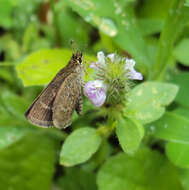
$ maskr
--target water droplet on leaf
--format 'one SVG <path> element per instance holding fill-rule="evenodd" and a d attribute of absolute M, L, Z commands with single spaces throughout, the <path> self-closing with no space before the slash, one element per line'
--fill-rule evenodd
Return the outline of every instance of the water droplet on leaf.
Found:
<path fill-rule="evenodd" d="M 109 36 L 113 37 L 117 35 L 118 31 L 118 30 L 115 24 L 111 19 L 107 18 L 102 18 L 99 20 L 95 20 L 97 21 L 96 23 L 99 27 L 99 29 Z"/>
<path fill-rule="evenodd" d="M 87 16 L 84 18 L 86 22 L 90 22 L 91 21 L 91 17 L 89 16 Z"/>

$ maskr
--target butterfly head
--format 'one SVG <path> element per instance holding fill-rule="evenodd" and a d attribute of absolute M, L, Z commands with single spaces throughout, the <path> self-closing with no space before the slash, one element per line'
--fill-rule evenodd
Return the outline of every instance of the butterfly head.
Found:
<path fill-rule="evenodd" d="M 77 52 L 72 54 L 72 59 L 75 64 L 80 65 L 82 64 L 82 53 L 78 51 Z"/>

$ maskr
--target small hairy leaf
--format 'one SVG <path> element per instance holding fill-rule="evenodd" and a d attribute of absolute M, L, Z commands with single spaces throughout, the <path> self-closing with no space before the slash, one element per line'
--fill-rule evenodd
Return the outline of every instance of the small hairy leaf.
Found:
<path fill-rule="evenodd" d="M 118 125 L 116 129 L 116 133 L 118 137 L 119 141 L 120 144 L 125 153 L 132 154 L 137 150 L 144 135 L 144 131 L 143 127 L 138 121 L 129 119 L 127 118 L 122 118 L 118 123 Z"/>
<path fill-rule="evenodd" d="M 153 121 L 158 119 L 164 114 L 165 110 L 164 106 L 165 106 L 171 103 L 174 99 L 177 93 L 178 89 L 179 88 L 175 85 L 167 83 L 155 82 L 145 82 L 135 87 L 130 93 L 129 100 L 128 104 L 126 108 L 126 114 L 144 124 L 149 123 Z"/>
<path fill-rule="evenodd" d="M 86 161 L 98 150 L 99 146 L 101 143 L 101 137 L 98 135 L 96 130 L 92 128 L 84 127 L 86 128 L 81 128 L 76 130 L 71 134 L 68 136 L 63 145 L 62 148 L 60 155 L 60 164 L 64 165 L 65 166 L 74 166 L 74 165 L 82 163 Z"/>

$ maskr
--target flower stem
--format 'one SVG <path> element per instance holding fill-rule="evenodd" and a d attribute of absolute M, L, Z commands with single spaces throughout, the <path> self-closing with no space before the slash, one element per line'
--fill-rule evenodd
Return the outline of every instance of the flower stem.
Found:
<path fill-rule="evenodd" d="M 99 134 L 100 135 L 106 138 L 108 138 L 112 133 L 116 127 L 117 125 L 117 121 L 113 118 L 115 117 L 110 116 L 112 115 L 110 114 L 109 113 L 107 121 L 105 125 L 101 126 L 97 129 L 97 131 Z"/>

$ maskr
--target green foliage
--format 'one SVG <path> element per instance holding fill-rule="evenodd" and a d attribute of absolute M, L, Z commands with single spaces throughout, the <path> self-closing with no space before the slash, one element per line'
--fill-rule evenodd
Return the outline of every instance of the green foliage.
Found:
<path fill-rule="evenodd" d="M 37 189 L 46 190 L 50 190 L 51 184 L 52 174 L 54 170 L 55 157 L 55 151 L 56 149 L 55 144 L 56 143 L 44 136 L 40 135 L 33 134 L 29 134 L 23 139 L 12 145 L 8 148 L 0 152 L 0 174 L 1 188 L 3 189 L 26 190 L 24 189 L 33 190 Z M 38 158 L 43 158 L 41 159 Z"/>
<path fill-rule="evenodd" d="M 1 139 L 0 144 L 0 149 L 6 148 L 8 146 L 14 143 L 19 140 L 23 137 L 25 136 L 25 135 L 28 131 L 28 130 L 24 128 L 20 129 L 17 127 L 1 127 L 0 130 Z"/>
<path fill-rule="evenodd" d="M 189 168 L 189 146 L 188 144 L 184 144 L 172 142 L 169 142 L 166 147 L 166 152 L 168 157 L 173 163 L 179 167 L 184 168 Z"/>
<path fill-rule="evenodd" d="M 189 64 L 189 0 L 143 0 L 86 0 L 45 0 L 0 0 L 0 190 L 55 190 L 98 190 L 137 190 L 189 190 L 189 90 L 188 86 L 189 80 L 188 68 Z M 40 93 L 42 89 L 41 85 L 45 85 L 49 83 L 59 70 L 67 64 L 73 52 L 78 50 L 83 51 L 83 64 L 85 68 L 84 77 L 84 83 L 98 78 L 96 70 L 90 67 L 91 62 L 96 62 L 96 55 L 98 51 L 103 51 L 107 54 L 116 53 L 122 57 L 133 58 L 136 62 L 135 70 L 143 74 L 143 81 L 132 83 L 125 72 L 125 60 L 122 58 L 123 66 L 119 67 L 114 59 L 111 68 L 111 74 L 106 82 L 108 90 L 105 104 L 97 109 L 86 97 L 83 97 L 83 115 L 79 116 L 74 112 L 72 125 L 67 130 L 37 128 L 25 119 L 24 114 L 33 101 Z M 108 73 L 102 69 L 99 73 Z M 110 103 L 113 97 L 115 104 Z M 70 45 L 72 39 L 75 43 Z"/>
<path fill-rule="evenodd" d="M 60 155 L 60 163 L 65 166 L 73 166 L 77 164 L 82 163 L 86 161 L 96 152 L 99 147 L 101 142 L 101 138 L 98 134 L 96 130 L 88 127 L 84 127 L 86 128 L 81 128 L 74 131 L 66 140 L 62 147 L 62 149 Z"/>
<path fill-rule="evenodd" d="M 58 186 L 62 188 L 63 189 L 76 190 L 88 190 L 88 189 L 92 190 L 96 190 L 95 175 L 92 173 L 81 168 L 66 168 L 66 172 L 65 176 L 58 179 Z"/>
<path fill-rule="evenodd" d="M 179 74 L 174 76 L 172 80 L 172 82 L 173 82 L 179 86 L 179 91 L 176 97 L 175 101 L 184 106 L 189 106 L 188 98 L 189 90 L 188 86 L 189 82 L 189 74 L 187 72 L 183 72 Z"/>
<path fill-rule="evenodd" d="M 139 9 L 138 15 L 143 18 L 143 17 L 146 18 L 159 19 L 164 20 L 167 16 L 168 12 L 167 11 L 170 7 L 170 3 L 174 2 L 173 1 L 165 0 L 161 2 L 161 5 L 158 0 L 152 0 L 154 1 L 149 0 L 146 0 L 142 5 L 141 3 L 141 9 Z"/>
<path fill-rule="evenodd" d="M 183 116 L 187 118 L 189 118 L 189 110 L 187 108 L 179 107 L 175 109 L 174 110 L 173 112 L 179 115 Z"/>
<path fill-rule="evenodd" d="M 3 0 L 1 0 L 0 13 L 0 26 L 2 26 L 6 28 L 10 28 L 10 27 L 12 24 L 11 13 L 13 6 L 12 0 L 7 0 L 9 1 Z"/>
<path fill-rule="evenodd" d="M 144 130 L 142 125 L 136 120 L 132 120 L 125 118 L 124 118 L 120 120 L 118 125 L 116 129 L 116 133 L 118 137 L 119 141 L 120 144 L 125 153 L 132 154 L 137 150 L 144 135 Z"/>
<path fill-rule="evenodd" d="M 184 65 L 188 66 L 189 64 L 189 53 L 188 55 L 189 49 L 189 39 L 184 39 L 175 47 L 174 51 L 174 55 L 176 59 Z"/>
<path fill-rule="evenodd" d="M 161 75 L 164 71 L 171 55 L 172 49 L 173 49 L 173 45 L 176 39 L 180 33 L 183 29 L 185 25 L 188 21 L 189 17 L 189 7 L 186 7 L 184 4 L 184 0 L 175 0 L 171 1 L 171 5 L 172 4 L 169 12 L 166 21 L 163 31 L 162 31 L 158 47 L 157 58 L 156 62 L 154 66 L 154 74 L 153 78 L 156 79 L 162 77 Z M 175 32 L 175 28 L 177 29 Z"/>
<path fill-rule="evenodd" d="M 29 105 L 29 103 L 20 97 L 15 95 L 16 94 L 12 94 L 12 93 L 7 91 L 2 94 L 1 95 L 2 100 L 3 104 L 6 108 L 8 112 L 17 118 L 21 120 L 26 121 L 24 115 L 23 115 L 25 111 Z M 21 105 L 23 106 L 20 106 Z"/>
<path fill-rule="evenodd" d="M 189 130 L 189 120 L 179 115 L 172 113 L 167 112 L 162 118 L 155 122 L 149 125 L 149 126 L 154 133 L 155 136 L 161 139 L 169 140 L 169 141 L 181 143 L 188 144 L 189 142 L 189 138 L 188 134 Z"/>
<path fill-rule="evenodd" d="M 123 153 L 118 154 L 110 158 L 102 167 L 98 173 L 97 178 L 97 184 L 100 190 L 109 190 L 120 189 L 125 190 L 129 189 L 150 190 L 156 190 L 160 189 L 165 190 L 169 189 L 178 190 L 182 189 L 181 185 L 177 177 L 177 172 L 173 166 L 159 153 L 155 151 L 151 151 L 145 148 L 141 148 L 135 156 L 129 156 Z"/>
<path fill-rule="evenodd" d="M 154 82 L 147 82 L 141 84 L 137 86 L 130 92 L 128 105 L 127 106 L 125 110 L 130 117 L 135 118 L 139 121 L 144 124 L 149 123 L 159 118 L 164 114 L 165 110 L 164 106 L 165 106 L 171 103 L 177 94 L 178 88 L 176 85 L 166 83 Z"/>
<path fill-rule="evenodd" d="M 77 0 L 78 1 L 66 1 L 66 3 L 82 16 L 86 21 L 99 28 L 100 31 L 113 38 L 113 39 L 119 46 L 123 48 L 130 53 L 131 53 L 138 63 L 143 65 L 143 70 L 147 69 L 146 65 L 150 66 L 150 61 L 148 58 L 148 54 L 147 47 L 143 38 L 135 22 L 133 12 L 133 7 L 131 4 L 127 4 L 128 2 L 124 3 L 120 1 L 118 4 L 115 0 L 110 0 L 108 4 L 106 0 L 85 1 L 81 1 Z M 98 10 L 96 7 L 97 4 Z M 123 5 L 126 4 L 127 6 Z M 103 8 L 106 7 L 106 9 Z"/>
<path fill-rule="evenodd" d="M 187 169 L 183 169 L 179 171 L 180 179 L 181 179 L 181 183 L 182 183 L 185 190 L 188 190 L 189 188 L 189 179 L 188 181 L 189 177 L 189 170 Z"/>

